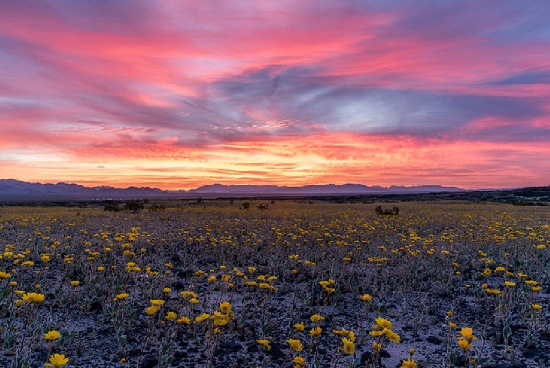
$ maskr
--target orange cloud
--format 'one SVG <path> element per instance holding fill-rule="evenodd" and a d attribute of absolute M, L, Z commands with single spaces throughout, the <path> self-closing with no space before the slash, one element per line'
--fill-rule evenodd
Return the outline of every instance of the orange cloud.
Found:
<path fill-rule="evenodd" d="M 61 177 L 74 182 L 98 185 L 102 183 L 123 187 L 136 184 L 158 186 L 168 189 L 187 189 L 210 183 L 241 184 L 268 183 L 282 185 L 300 185 L 322 183 L 364 183 L 368 185 L 418 185 L 427 184 L 453 185 L 469 188 L 492 187 L 497 180 L 502 187 L 517 187 L 526 179 L 534 185 L 544 185 L 549 170 L 540 173 L 540 157 L 549 157 L 550 149 L 544 144 L 528 144 L 520 143 L 508 144 L 459 141 L 451 142 L 435 139 L 421 140 L 404 136 L 362 136 L 347 134 L 324 133 L 309 137 L 281 137 L 265 141 L 232 142 L 214 147 L 191 149 L 171 144 L 126 148 L 97 148 L 91 147 L 73 152 L 74 156 L 67 162 L 3 162 L 4 166 L 24 180 L 56 181 Z M 524 162 L 514 167 L 514 175 L 509 175 L 510 162 Z"/>

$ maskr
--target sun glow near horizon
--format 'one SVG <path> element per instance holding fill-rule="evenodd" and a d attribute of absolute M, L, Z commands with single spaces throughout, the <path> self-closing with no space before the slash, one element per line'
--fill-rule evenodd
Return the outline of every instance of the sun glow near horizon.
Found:
<path fill-rule="evenodd" d="M 520 187 L 529 176 L 529 166 L 516 167 L 517 172 L 522 172 L 521 180 L 501 173 L 498 167 L 500 163 L 519 157 L 526 160 L 544 150 L 550 155 L 550 148 L 523 144 L 509 145 L 505 151 L 499 144 L 480 145 L 474 142 L 445 142 L 444 151 L 439 140 L 424 140 L 420 142 L 402 137 L 377 137 L 327 133 L 310 137 L 275 138 L 267 142 L 231 142 L 193 153 L 176 146 L 162 146 L 162 150 L 146 148 L 132 155 L 124 155 L 117 149 L 96 150 L 79 158 L 76 162 L 42 161 L 38 163 L 21 161 L 8 168 L 18 179 L 43 182 L 72 182 L 89 186 L 109 185 L 117 187 L 140 186 L 150 186 L 168 190 L 193 189 L 206 184 L 268 184 L 292 186 L 315 184 L 345 184 L 350 183 L 385 186 L 398 185 L 412 186 L 429 184 L 460 187 L 466 189 L 490 188 L 498 178 L 501 187 Z M 498 162 L 493 156 L 493 152 L 499 150 Z M 534 166 L 541 164 L 531 158 L 530 163 Z"/>

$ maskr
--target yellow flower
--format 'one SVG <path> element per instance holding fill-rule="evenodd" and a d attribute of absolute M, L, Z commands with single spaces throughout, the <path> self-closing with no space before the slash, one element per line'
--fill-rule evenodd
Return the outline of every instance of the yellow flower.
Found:
<path fill-rule="evenodd" d="M 295 356 L 293 359 L 293 363 L 298 367 L 306 366 L 305 365 L 305 359 L 303 357 L 299 356 Z"/>
<path fill-rule="evenodd" d="M 167 294 L 169 294 L 171 292 L 171 288 L 165 287 L 164 289 L 163 287 L 163 292 Z"/>
<path fill-rule="evenodd" d="M 198 304 L 199 302 L 200 301 L 196 298 L 192 298 L 188 301 L 192 304 Z"/>
<path fill-rule="evenodd" d="M 162 306 L 165 302 L 164 300 L 156 299 L 152 299 L 154 300 L 150 300 L 151 305 L 154 306 L 158 307 Z"/>
<path fill-rule="evenodd" d="M 353 331 L 349 331 L 348 335 L 348 339 L 352 342 L 355 342 L 355 335 Z"/>
<path fill-rule="evenodd" d="M 75 280 L 71 281 L 71 286 L 75 287 L 78 286 L 79 286 L 80 282 L 78 280 Z"/>
<path fill-rule="evenodd" d="M 15 303 L 17 307 L 21 307 L 23 305 L 23 301 L 19 299 L 18 298 Z"/>
<path fill-rule="evenodd" d="M 403 360 L 402 365 L 401 364 L 400 368 L 415 368 L 417 365 L 416 361 L 413 359 L 406 359 L 408 360 Z"/>
<path fill-rule="evenodd" d="M 342 338 L 342 341 L 344 345 L 343 348 L 344 353 L 349 355 L 354 353 L 355 351 L 354 343 L 348 339 L 346 338 Z"/>
<path fill-rule="evenodd" d="M 232 308 L 231 304 L 228 302 L 225 301 L 220 303 L 220 309 L 223 313 L 227 313 L 231 312 L 231 308 Z"/>
<path fill-rule="evenodd" d="M 266 339 L 257 339 L 256 341 L 261 345 L 265 347 L 268 351 L 269 349 L 270 351 L 271 347 L 268 340 Z"/>
<path fill-rule="evenodd" d="M 384 331 L 374 328 L 376 329 L 371 330 L 373 331 L 369 331 L 369 335 L 371 335 L 373 337 L 379 337 L 384 335 Z M 374 327 L 379 327 L 377 326 L 376 326 Z"/>
<path fill-rule="evenodd" d="M 381 344 L 377 342 L 373 342 L 373 350 L 374 352 L 378 352 L 380 351 L 382 346 L 381 345 Z"/>
<path fill-rule="evenodd" d="M 183 291 L 179 293 L 182 298 L 196 298 L 197 296 L 197 294 L 195 292 L 191 291 Z"/>
<path fill-rule="evenodd" d="M 391 341 L 396 343 L 400 343 L 400 336 L 396 333 L 391 330 L 384 329 L 384 332 L 386 336 Z"/>
<path fill-rule="evenodd" d="M 166 313 L 165 319 L 169 320 L 167 321 L 172 321 L 177 318 L 177 314 L 175 312 L 171 311 L 170 311 Z"/>
<path fill-rule="evenodd" d="M 360 299 L 363 301 L 368 301 L 372 300 L 372 296 L 368 294 L 364 294 L 360 296 Z"/>
<path fill-rule="evenodd" d="M 127 293 L 120 293 L 116 295 L 114 299 L 115 301 L 118 300 L 124 300 L 129 297 L 129 294 Z"/>
<path fill-rule="evenodd" d="M 305 328 L 305 326 L 303 322 L 299 322 L 299 323 L 294 324 L 294 328 L 299 331 L 303 331 Z"/>
<path fill-rule="evenodd" d="M 469 341 L 469 342 L 477 339 L 473 334 L 473 329 L 468 327 L 464 327 L 462 328 L 461 328 L 460 332 L 459 332 L 461 336 Z"/>
<path fill-rule="evenodd" d="M 459 346 L 465 351 L 470 350 L 472 343 L 470 342 L 466 339 L 462 337 L 459 337 L 457 341 L 458 341 Z"/>
<path fill-rule="evenodd" d="M 515 287 L 516 285 L 516 283 L 508 281 L 505 281 L 505 286 L 510 287 Z"/>
<path fill-rule="evenodd" d="M 534 303 L 535 304 L 531 304 L 531 307 L 536 310 L 540 310 L 542 307 L 541 305 Z"/>
<path fill-rule="evenodd" d="M 347 336 L 349 332 L 349 331 L 344 328 L 343 328 L 339 330 L 334 330 L 333 328 L 332 332 L 337 335 L 342 336 Z"/>
<path fill-rule="evenodd" d="M 317 327 L 312 328 L 310 331 L 310 335 L 313 336 L 317 336 L 321 334 L 322 332 L 322 328 L 317 326 Z"/>
<path fill-rule="evenodd" d="M 501 291 L 497 289 L 493 289 L 487 288 L 486 290 L 485 288 L 485 292 L 489 294 L 495 295 L 499 295 L 503 293 Z"/>
<path fill-rule="evenodd" d="M 324 320 L 324 316 L 323 318 L 322 316 L 318 314 L 315 314 L 310 317 L 311 321 L 316 322 L 318 322 Z"/>
<path fill-rule="evenodd" d="M 30 293 L 26 293 L 22 295 L 22 299 L 26 301 L 28 303 L 32 303 L 39 304 L 43 302 L 45 297 L 44 294 L 43 294 L 31 292 Z"/>
<path fill-rule="evenodd" d="M 449 326 L 452 330 L 453 329 L 457 327 L 456 323 L 450 322 L 449 321 Z"/>
<path fill-rule="evenodd" d="M 302 342 L 301 344 L 300 340 L 294 339 L 288 339 L 287 342 L 290 345 L 291 349 L 297 352 L 298 352 L 302 351 L 303 347 Z"/>
<path fill-rule="evenodd" d="M 189 325 L 190 323 L 190 319 L 188 317 L 184 316 L 180 317 L 177 321 L 177 324 L 184 324 Z"/>
<path fill-rule="evenodd" d="M 202 313 L 202 314 L 196 317 L 194 321 L 194 323 L 198 323 L 202 322 L 206 320 L 210 317 L 210 314 L 206 313 Z"/>
<path fill-rule="evenodd" d="M 376 318 L 375 321 L 377 325 L 384 329 L 386 329 L 391 330 L 392 326 L 392 324 L 389 320 L 382 318 Z"/>
<path fill-rule="evenodd" d="M 55 330 L 51 330 L 44 334 L 44 338 L 49 341 L 57 340 L 60 336 L 60 332 Z"/>
<path fill-rule="evenodd" d="M 538 292 L 542 290 L 542 287 L 540 286 L 534 286 L 530 289 L 534 292 Z"/>
<path fill-rule="evenodd" d="M 10 275 L 12 274 L 3 271 L 0 271 L 0 279 L 6 279 L 12 276 Z"/>
<path fill-rule="evenodd" d="M 53 354 L 49 359 L 49 363 L 45 363 L 45 366 L 57 368 L 61 367 L 68 363 L 69 359 L 64 356 L 65 355 L 59 354 Z"/>
<path fill-rule="evenodd" d="M 216 326 L 225 326 L 230 320 L 230 318 L 228 314 L 223 314 L 217 311 L 215 311 L 211 317 L 211 318 Z"/>
<path fill-rule="evenodd" d="M 152 316 L 156 314 L 160 309 L 158 306 L 154 306 L 154 305 L 147 308 L 146 307 L 146 311 L 147 315 Z"/>

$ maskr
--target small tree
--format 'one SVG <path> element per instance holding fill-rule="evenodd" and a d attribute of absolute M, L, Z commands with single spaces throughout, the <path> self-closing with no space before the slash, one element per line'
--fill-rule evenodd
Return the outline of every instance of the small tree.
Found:
<path fill-rule="evenodd" d="M 378 216 L 393 217 L 398 217 L 399 215 L 399 207 L 395 206 L 391 209 L 382 209 L 382 206 L 376 206 L 375 208 L 375 212 Z"/>
<path fill-rule="evenodd" d="M 108 202 L 106 202 L 103 209 L 107 212 L 118 212 L 121 210 L 118 204 L 118 203 L 110 201 Z"/>
<path fill-rule="evenodd" d="M 124 209 L 127 210 L 134 212 L 138 212 L 143 209 L 144 209 L 144 203 L 141 201 L 133 200 L 125 203 Z"/>

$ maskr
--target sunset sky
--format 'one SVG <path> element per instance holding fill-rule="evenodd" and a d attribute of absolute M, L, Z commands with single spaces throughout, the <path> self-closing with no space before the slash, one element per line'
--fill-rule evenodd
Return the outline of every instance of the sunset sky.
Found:
<path fill-rule="evenodd" d="M 165 189 L 190 189 L 205 184 L 270 184 L 287 185 L 355 183 L 386 186 L 435 184 L 474 188 L 502 188 L 550 185 L 550 1 L 480 0 L 247 1 L 95 0 L 35 1 L 3 1 L 0 10 L 0 177 L 47 183 L 67 182 L 85 185 L 150 186 Z"/>

